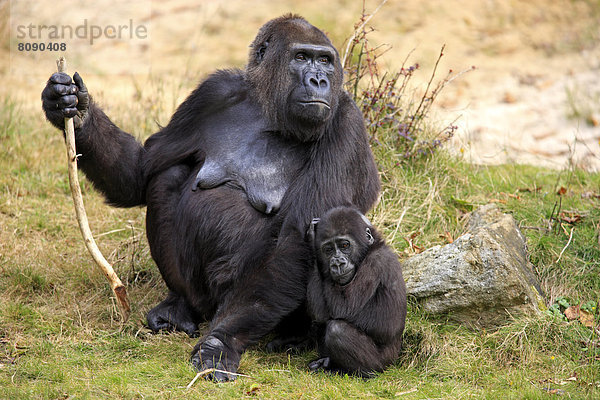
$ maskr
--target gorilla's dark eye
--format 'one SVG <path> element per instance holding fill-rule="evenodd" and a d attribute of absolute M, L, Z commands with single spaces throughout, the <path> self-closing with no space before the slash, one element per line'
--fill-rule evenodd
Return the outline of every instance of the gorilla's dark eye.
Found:
<path fill-rule="evenodd" d="M 350 247 L 350 242 L 348 241 L 342 241 L 340 244 L 340 248 L 343 250 L 348 250 Z"/>
<path fill-rule="evenodd" d="M 307 58 L 305 53 L 300 52 L 296 54 L 295 59 L 298 61 L 306 61 Z"/>
<path fill-rule="evenodd" d="M 318 62 L 322 64 L 329 64 L 330 62 L 330 61 L 329 57 L 325 56 L 321 56 L 323 57 L 319 57 Z"/>
<path fill-rule="evenodd" d="M 322 248 L 323 253 L 327 254 L 331 254 L 333 251 L 333 245 L 329 244 L 324 244 Z"/>

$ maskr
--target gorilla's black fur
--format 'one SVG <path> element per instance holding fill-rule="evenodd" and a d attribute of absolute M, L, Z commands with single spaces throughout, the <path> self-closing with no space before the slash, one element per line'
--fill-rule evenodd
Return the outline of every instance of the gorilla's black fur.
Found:
<path fill-rule="evenodd" d="M 221 70 L 207 77 L 179 107 L 167 125 L 141 145 L 129 134 L 118 128 L 93 101 L 88 101 L 87 90 L 78 74 L 74 76 L 74 84 L 66 74 L 53 74 L 42 94 L 43 107 L 49 122 L 62 129 L 64 116 L 75 116 L 79 166 L 111 205 L 123 207 L 147 205 L 147 236 L 152 254 L 170 291 L 166 299 L 148 313 L 147 322 L 152 330 L 178 329 L 193 335 L 202 319 L 211 319 L 210 330 L 194 349 L 192 361 L 200 369 L 214 367 L 235 373 L 244 349 L 272 330 L 305 300 L 307 277 L 312 255 L 303 234 L 312 217 L 338 205 L 353 205 L 365 213 L 374 203 L 380 190 L 378 174 L 368 143 L 361 113 L 342 87 L 343 73 L 338 53 L 324 33 L 296 15 L 286 15 L 264 24 L 252 45 L 247 70 Z M 212 377 L 218 380 L 232 379 L 227 373 L 214 373 Z"/>
<path fill-rule="evenodd" d="M 316 258 L 315 267 L 310 275 L 307 293 L 307 305 L 313 321 L 313 330 L 317 343 L 320 358 L 308 364 L 311 370 L 326 369 L 343 371 L 367 377 L 372 375 L 374 371 L 381 371 L 398 357 L 401 347 L 406 315 L 406 289 L 398 259 L 363 214 L 354 208 L 338 207 L 329 211 L 319 220 L 313 220 L 309 234 L 313 241 Z"/>

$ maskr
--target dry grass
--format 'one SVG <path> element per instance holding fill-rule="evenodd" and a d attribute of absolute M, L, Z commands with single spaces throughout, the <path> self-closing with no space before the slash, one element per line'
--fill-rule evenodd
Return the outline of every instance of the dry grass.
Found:
<path fill-rule="evenodd" d="M 182 335 L 150 335 L 144 325 L 145 312 L 167 292 L 151 259 L 144 236 L 144 209 L 117 210 L 106 206 L 85 179 L 82 185 L 91 225 L 106 256 L 127 285 L 133 308 L 132 318 L 122 327 L 109 287 L 84 250 L 73 215 L 65 173 L 63 144 L 60 135 L 15 102 L 5 97 L 0 129 L 4 149 L 0 158 L 0 227 L 0 398 L 65 398 L 69 396 L 96 398 L 187 398 L 191 396 L 233 398 L 254 394 L 269 398 L 310 397 L 341 398 L 499 398 L 544 398 L 547 388 L 559 388 L 574 398 L 592 397 L 597 393 L 599 348 L 593 332 L 577 323 L 568 324 L 550 317 L 516 319 L 495 332 L 476 332 L 426 316 L 413 304 L 409 316 L 404 353 L 398 364 L 371 381 L 307 373 L 305 365 L 315 353 L 296 355 L 264 353 L 260 347 L 250 350 L 241 361 L 240 373 L 251 376 L 223 386 L 199 380 L 189 389 L 185 389 L 196 374 L 186 361 L 195 340 Z M 575 302 L 593 300 L 600 291 L 600 252 L 597 245 L 598 198 L 582 196 L 600 187 L 600 176 L 576 171 L 564 173 L 522 166 L 487 167 L 466 165 L 441 152 L 434 157 L 417 159 L 400 166 L 391 148 L 374 147 L 384 184 L 381 200 L 371 215 L 375 224 L 381 228 L 398 253 L 404 256 L 431 245 L 445 243 L 446 230 L 453 238 L 461 234 L 466 204 L 475 205 L 500 200 L 502 209 L 513 213 L 521 225 L 545 227 L 557 196 L 556 188 L 566 186 L 562 208 L 580 210 L 587 216 L 575 226 L 574 240 L 557 264 L 558 255 L 568 240 L 564 233 L 527 230 L 532 260 L 548 294 L 568 296 Z M 149 106 L 160 96 L 147 89 L 141 95 Z M 126 113 L 116 115 L 117 120 L 127 121 Z M 566 380 L 577 374 L 577 381 Z"/>
<path fill-rule="evenodd" d="M 167 293 L 145 241 L 144 209 L 115 209 L 107 206 L 84 178 L 82 187 L 92 229 L 103 251 L 127 286 L 133 309 L 131 320 L 121 326 L 109 287 L 85 251 L 73 215 L 66 173 L 64 145 L 61 135 L 42 121 L 38 98 L 42 80 L 24 83 L 23 92 L 0 95 L 0 398 L 20 399 L 113 398 L 237 398 L 244 397 L 285 398 L 445 398 L 534 399 L 551 397 L 552 390 L 561 390 L 571 398 L 596 398 L 600 392 L 600 350 L 597 333 L 576 322 L 568 322 L 552 317 L 517 316 L 495 332 L 474 331 L 425 315 L 415 303 L 410 306 L 403 356 L 394 366 L 373 380 L 308 373 L 305 366 L 315 353 L 295 355 L 265 353 L 260 346 L 249 350 L 241 360 L 240 372 L 250 376 L 222 386 L 200 380 L 186 390 L 196 373 L 186 360 L 196 340 L 180 334 L 151 335 L 144 326 L 145 313 Z M 550 305 L 559 296 L 566 296 L 574 303 L 600 299 L 599 198 L 600 176 L 576 170 L 556 171 L 517 165 L 490 167 L 465 164 L 443 152 L 401 163 L 395 147 L 382 144 L 373 147 L 384 184 L 381 199 L 370 216 L 402 257 L 462 234 L 464 214 L 472 207 L 495 200 L 505 212 L 511 212 L 521 225 L 540 229 L 525 229 L 531 258 Z M 104 78 L 92 77 L 87 84 L 117 123 L 143 139 L 156 129 L 156 122 L 165 124 L 177 103 L 208 68 L 180 62 L 187 54 L 176 65 L 190 65 L 182 75 L 115 77 L 113 85 L 129 87 L 126 95 L 116 95 L 116 87 L 101 86 Z M 545 231 L 561 187 L 567 188 L 561 203 L 562 210 L 575 210 L 585 217 L 574 225 L 573 240 L 557 263 L 558 257 L 569 240 L 560 224 L 571 230 L 568 222 L 553 220 L 559 230 Z M 239 26 L 240 16 L 225 9 L 210 29 L 225 34 Z M 246 50 L 236 44 L 221 61 L 242 63 Z M 327 26 L 339 42 L 349 30 L 328 20 L 312 22 Z M 211 70 L 218 55 L 208 50 Z M 412 4 L 397 4 L 393 10 L 404 10 Z M 292 7 L 289 2 L 275 8 Z M 425 14 L 423 24 L 431 24 Z M 334 14 L 309 11 L 321 15 Z"/>

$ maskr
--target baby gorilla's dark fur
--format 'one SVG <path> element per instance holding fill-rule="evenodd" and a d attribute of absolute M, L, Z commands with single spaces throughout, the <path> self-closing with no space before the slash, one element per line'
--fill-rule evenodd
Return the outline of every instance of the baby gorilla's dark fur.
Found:
<path fill-rule="evenodd" d="M 329 211 L 320 219 L 313 220 L 308 237 L 313 241 L 316 261 L 310 277 L 307 292 L 308 309 L 313 320 L 313 333 L 316 337 L 320 358 L 310 363 L 309 368 L 314 371 L 320 369 L 336 370 L 368 377 L 376 371 L 381 371 L 397 359 L 401 346 L 406 314 L 406 290 L 398 258 L 386 244 L 364 215 L 354 208 L 338 207 Z"/>

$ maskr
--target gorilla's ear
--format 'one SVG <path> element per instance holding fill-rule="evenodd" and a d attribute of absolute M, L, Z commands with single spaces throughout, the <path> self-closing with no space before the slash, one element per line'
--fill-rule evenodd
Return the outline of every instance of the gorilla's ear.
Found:
<path fill-rule="evenodd" d="M 374 242 L 374 238 L 371 232 L 370 228 L 367 227 L 366 230 L 366 234 L 369 245 L 372 245 Z"/>
<path fill-rule="evenodd" d="M 264 56 L 264 55 L 269 44 L 269 41 L 267 40 L 260 46 L 256 52 L 256 62 L 259 63 L 263 60 Z"/>
<path fill-rule="evenodd" d="M 309 242 L 314 245 L 316 229 L 317 225 L 320 221 L 320 218 L 313 218 L 307 230 L 305 238 L 305 241 Z"/>

